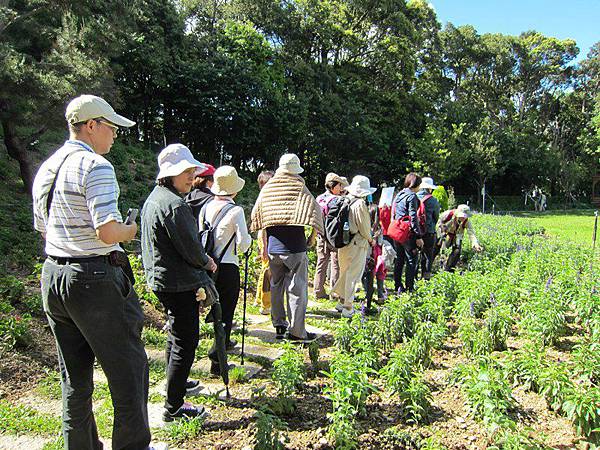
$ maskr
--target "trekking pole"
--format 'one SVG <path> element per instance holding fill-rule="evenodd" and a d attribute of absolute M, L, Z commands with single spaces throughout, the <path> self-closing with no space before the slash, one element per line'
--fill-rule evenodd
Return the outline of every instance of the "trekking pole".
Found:
<path fill-rule="evenodd" d="M 249 248 L 245 253 L 245 259 L 244 282 L 243 310 L 242 334 L 241 355 L 241 365 L 244 366 L 245 346 L 246 320 L 247 293 L 248 283 L 248 263 L 250 254 L 252 250 L 252 243 Z"/>
<path fill-rule="evenodd" d="M 595 211 L 595 217 L 593 235 L 592 256 L 590 264 L 590 274 L 592 282 L 592 285 L 594 280 L 593 271 L 593 264 L 595 256 L 596 241 L 597 237 L 598 219 L 598 211 Z M 592 287 L 592 291 L 594 289 L 593 285 Z"/>

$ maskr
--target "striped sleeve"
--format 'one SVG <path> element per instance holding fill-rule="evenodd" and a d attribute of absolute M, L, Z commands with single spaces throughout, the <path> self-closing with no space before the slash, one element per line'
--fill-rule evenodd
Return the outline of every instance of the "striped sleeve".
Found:
<path fill-rule="evenodd" d="M 88 208 L 91 216 L 94 229 L 98 229 L 101 226 L 112 221 L 122 222 L 122 217 L 118 209 L 118 202 L 119 190 L 113 166 L 107 161 L 95 164 L 88 173 L 85 182 L 85 196 Z"/>

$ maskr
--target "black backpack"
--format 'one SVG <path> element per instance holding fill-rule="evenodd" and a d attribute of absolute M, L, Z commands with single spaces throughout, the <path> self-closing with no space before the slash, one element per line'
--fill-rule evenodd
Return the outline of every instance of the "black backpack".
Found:
<path fill-rule="evenodd" d="M 237 235 L 234 233 L 229 240 L 220 255 L 217 255 L 215 251 L 215 240 L 216 228 L 227 212 L 238 206 L 232 203 L 229 203 L 222 207 L 213 220 L 211 225 L 206 219 L 206 207 L 211 202 L 207 202 L 201 209 L 198 221 L 203 224 L 203 229 L 200 233 L 200 240 L 205 250 L 206 254 L 210 256 L 218 266 L 220 263 L 225 253 Z M 212 275 L 215 277 L 217 272 Z"/>
<path fill-rule="evenodd" d="M 351 204 L 358 200 L 340 196 L 336 197 L 329 201 L 328 206 L 328 211 L 324 218 L 325 232 L 325 236 L 330 245 L 336 248 L 342 248 L 349 244 L 354 236 L 349 230 L 349 213 Z"/>

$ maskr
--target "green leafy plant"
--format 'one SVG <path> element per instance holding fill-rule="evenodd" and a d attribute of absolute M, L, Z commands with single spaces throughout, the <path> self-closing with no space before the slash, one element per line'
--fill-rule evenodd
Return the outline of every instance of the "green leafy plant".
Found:
<path fill-rule="evenodd" d="M 600 390 L 597 386 L 577 392 L 573 391 L 563 402 L 562 408 L 567 418 L 572 421 L 578 433 L 586 438 L 595 444 L 600 444 Z"/>
<path fill-rule="evenodd" d="M 468 403 L 473 416 L 481 420 L 492 432 L 502 427 L 513 427 L 514 423 L 507 414 L 509 409 L 513 408 L 516 404 L 504 372 L 498 368 L 488 359 L 480 359 L 477 363 L 458 366 L 454 371 L 452 377 L 453 382 L 460 385 L 467 398 Z"/>
<path fill-rule="evenodd" d="M 426 421 L 431 409 L 432 395 L 429 386 L 426 384 L 421 376 L 416 376 L 410 380 L 405 390 L 401 391 L 398 395 L 403 402 L 406 416 L 408 423 L 419 424 L 426 422 Z"/>
<path fill-rule="evenodd" d="M 255 415 L 256 420 L 255 425 L 256 426 L 254 450 L 283 450 L 286 448 L 285 443 L 289 442 L 289 439 L 285 433 L 287 429 L 287 423 L 276 416 L 264 411 L 258 410 Z"/>
<path fill-rule="evenodd" d="M 284 353 L 273 363 L 274 370 L 272 376 L 278 388 L 279 395 L 283 397 L 289 397 L 293 396 L 297 388 L 304 381 L 304 365 L 303 358 L 297 347 L 293 346 L 289 341 L 283 344 Z"/>
<path fill-rule="evenodd" d="M 6 349 L 11 349 L 18 346 L 27 347 L 31 342 L 31 336 L 29 330 L 29 324 L 31 320 L 30 314 L 25 314 L 22 316 L 15 314 L 0 314 L 0 347 Z"/>

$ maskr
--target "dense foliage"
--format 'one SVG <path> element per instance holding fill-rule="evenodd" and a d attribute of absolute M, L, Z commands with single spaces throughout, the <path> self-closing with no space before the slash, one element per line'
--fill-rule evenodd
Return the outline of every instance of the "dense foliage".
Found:
<path fill-rule="evenodd" d="M 200 158 L 217 164 L 228 161 L 246 173 L 273 166 L 281 152 L 298 152 L 308 169 L 306 173 L 310 186 L 320 185 L 327 170 L 342 170 L 350 176 L 358 172 L 371 176 L 376 184 L 397 182 L 410 168 L 430 175 L 465 194 L 477 194 L 484 181 L 494 194 L 517 194 L 537 183 L 556 199 L 589 193 L 589 179 L 598 159 L 600 116 L 600 68 L 598 43 L 579 65 L 572 64 L 579 51 L 575 42 L 527 31 L 518 36 L 479 33 L 471 26 L 440 25 L 433 9 L 423 0 L 397 0 L 375 3 L 362 0 L 221 1 L 191 0 L 148 0 L 84 2 L 38 0 L 8 1 L 0 6 L 0 127 L 9 154 L 19 161 L 25 187 L 30 187 L 41 138 L 48 130 L 60 129 L 65 102 L 77 93 L 94 92 L 108 97 L 139 124 L 127 134 L 130 143 L 151 152 L 174 140 L 188 144 Z"/>

